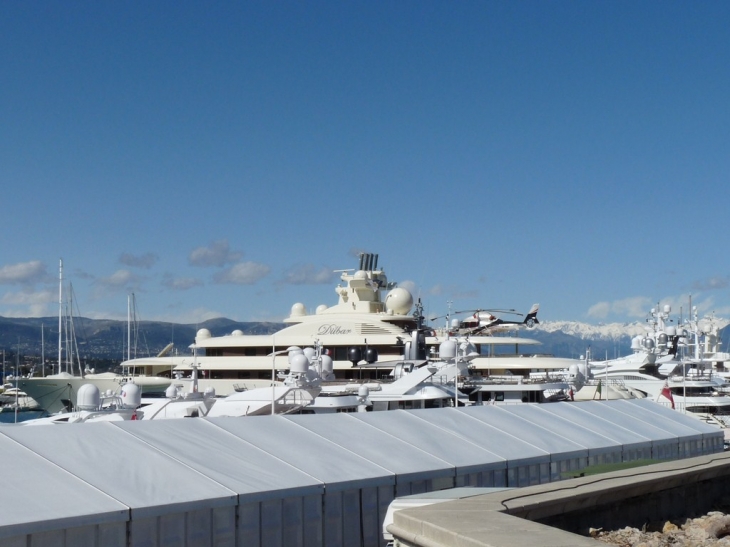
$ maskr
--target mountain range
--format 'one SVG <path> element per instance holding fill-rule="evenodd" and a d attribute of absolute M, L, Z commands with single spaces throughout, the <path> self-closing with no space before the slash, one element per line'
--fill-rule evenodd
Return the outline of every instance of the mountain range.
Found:
<path fill-rule="evenodd" d="M 212 319 L 198 324 L 182 324 L 165 322 L 139 321 L 128 344 L 127 321 L 114 320 L 74 318 L 73 327 L 78 347 L 76 351 L 81 359 L 121 361 L 127 357 L 155 355 L 172 342 L 183 353 L 192 342 L 198 329 L 206 328 L 214 335 L 223 335 L 238 329 L 247 334 L 270 334 L 284 327 L 284 323 L 266 322 L 238 322 L 223 318 Z M 542 344 L 530 351 L 559 357 L 580 358 L 589 348 L 594 358 L 612 358 L 630 353 L 631 338 L 646 333 L 648 324 L 640 322 L 596 325 L 566 321 L 543 321 L 533 328 L 516 331 L 518 336 L 538 340 Z M 43 353 L 47 360 L 54 360 L 58 351 L 59 327 L 57 318 L 9 318 L 0 316 L 0 350 L 4 350 L 6 355 L 39 356 Z M 724 351 L 730 336 L 728 321 L 721 321 L 725 327 L 721 331 Z M 63 327 L 64 331 L 71 327 Z"/>

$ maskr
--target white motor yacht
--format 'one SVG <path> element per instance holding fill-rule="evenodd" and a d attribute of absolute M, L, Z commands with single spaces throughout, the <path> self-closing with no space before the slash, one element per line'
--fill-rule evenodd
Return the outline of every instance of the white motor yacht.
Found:
<path fill-rule="evenodd" d="M 714 414 L 730 414 L 730 397 L 724 393 L 726 382 L 710 370 L 697 370 L 697 360 L 679 354 L 679 349 L 690 345 L 692 333 L 686 329 L 669 324 L 668 319 L 671 308 L 665 305 L 661 311 L 657 308 L 651 310 L 651 325 L 646 336 L 632 339 L 632 354 L 618 359 L 590 363 L 590 374 L 595 379 L 610 381 L 620 381 L 630 388 L 638 390 L 659 403 L 683 411 Z"/>
<path fill-rule="evenodd" d="M 522 356 L 518 347 L 537 345 L 537 341 L 516 336 L 471 335 L 464 337 L 448 329 L 422 328 L 422 310 L 409 291 L 389 281 L 375 254 L 362 254 L 357 270 L 339 270 L 341 283 L 334 289 L 339 301 L 333 306 L 320 305 L 310 314 L 302 303 L 294 303 L 282 329 L 270 335 L 247 335 L 238 329 L 227 335 L 215 336 L 207 329 L 199 329 L 189 355 L 170 354 L 129 359 L 122 363 L 123 369 L 137 372 L 133 380 L 146 391 L 163 391 L 170 382 L 189 379 L 196 364 L 200 371 L 200 390 L 213 389 L 219 397 L 269 386 L 276 374 L 290 368 L 284 351 L 290 347 L 308 347 L 319 345 L 332 360 L 334 377 L 339 381 L 376 382 L 389 376 L 393 364 L 407 353 L 411 359 L 437 360 L 440 343 L 450 339 L 468 340 L 478 354 L 470 362 L 471 372 L 487 377 L 493 374 L 514 373 L 527 377 L 531 371 L 566 369 L 577 361 L 539 355 Z M 127 379 L 91 377 L 60 377 L 29 379 L 23 386 L 49 413 L 74 406 L 76 393 L 83 383 L 95 382 L 102 392 L 115 388 L 108 382 L 117 382 L 117 389 Z M 377 363 L 392 363 L 378 367 L 363 367 L 363 365 Z"/>
<path fill-rule="evenodd" d="M 294 304 L 288 317 L 284 321 L 286 327 L 270 335 L 248 335 L 239 330 L 223 336 L 213 336 L 207 328 L 198 330 L 193 346 L 197 351 L 197 362 L 201 370 L 200 388 L 212 387 L 220 396 L 270 385 L 272 370 L 283 371 L 290 366 L 283 351 L 290 346 L 307 347 L 318 345 L 332 358 L 335 377 L 342 381 L 362 381 L 377 380 L 391 372 L 386 366 L 365 368 L 358 365 L 380 362 L 392 363 L 402 358 L 410 343 L 417 349 L 414 359 L 438 359 L 438 348 L 442 342 L 456 335 L 448 329 L 421 329 L 418 340 L 412 341 L 412 333 L 421 328 L 422 310 L 409 291 L 389 281 L 383 269 L 378 266 L 378 255 L 362 254 L 358 270 L 340 270 L 341 283 L 334 289 L 339 301 L 333 306 L 320 305 L 310 314 L 302 303 Z M 472 335 L 467 338 L 479 354 L 471 362 L 472 371 L 486 375 L 504 371 L 520 371 L 526 375 L 534 370 L 567 369 L 576 360 L 537 355 L 526 356 L 519 354 L 519 347 L 538 345 L 538 341 L 515 336 Z M 189 376 L 192 369 L 193 355 L 134 359 L 122 364 L 149 377 L 162 373 Z"/>

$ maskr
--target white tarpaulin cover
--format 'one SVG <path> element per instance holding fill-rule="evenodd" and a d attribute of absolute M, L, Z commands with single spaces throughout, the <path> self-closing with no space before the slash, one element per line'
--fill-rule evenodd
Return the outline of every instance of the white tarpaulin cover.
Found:
<path fill-rule="evenodd" d="M 544 409 L 545 405 L 525 405 L 493 406 L 494 412 L 489 414 L 480 412 L 474 407 L 468 407 L 461 410 L 479 419 L 487 420 L 495 426 L 513 431 L 525 431 L 525 438 L 551 453 L 553 458 L 558 454 L 575 451 L 581 455 L 587 456 L 593 451 L 608 452 L 616 452 L 620 454 L 622 447 L 621 443 L 612 440 L 598 434 L 593 431 L 559 416 Z"/>
<path fill-rule="evenodd" d="M 378 545 L 383 508 L 401 487 L 425 490 L 468 484 L 475 486 L 518 486 L 557 478 L 587 453 L 623 454 L 623 461 L 722 451 L 722 431 L 649 401 L 584 402 L 324 415 L 250 417 L 52 425 L 29 427 L 10 425 L 0 427 L 0 465 L 5 475 L 0 527 L 0 546 L 11 545 L 167 546 L 244 545 L 288 546 L 293 545 Z"/>

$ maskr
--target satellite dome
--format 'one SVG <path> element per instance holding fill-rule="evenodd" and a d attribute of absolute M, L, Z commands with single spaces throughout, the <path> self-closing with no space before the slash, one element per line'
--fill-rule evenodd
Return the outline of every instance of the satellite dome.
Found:
<path fill-rule="evenodd" d="M 306 347 L 308 348 L 304 348 L 303 353 L 310 361 L 314 358 L 316 354 L 316 350 L 315 349 L 311 347 Z"/>
<path fill-rule="evenodd" d="M 126 383 L 122 388 L 121 393 L 121 397 L 123 404 L 124 408 L 137 408 L 141 403 L 141 392 L 140 387 L 133 383 Z"/>
<path fill-rule="evenodd" d="M 237 329 L 232 332 L 232 336 L 243 336 L 243 331 L 239 329 Z"/>
<path fill-rule="evenodd" d="M 456 357 L 456 353 L 457 345 L 455 341 L 451 340 L 446 340 L 440 344 L 439 349 L 439 355 L 441 359 L 453 359 Z"/>
<path fill-rule="evenodd" d="M 287 349 L 288 353 L 287 355 L 288 363 L 291 365 L 293 357 L 296 355 L 303 355 L 303 350 L 300 348 L 296 346 L 291 346 Z"/>
<path fill-rule="evenodd" d="M 321 357 L 322 371 L 330 373 L 333 372 L 334 365 L 333 363 L 333 359 L 328 355 L 322 355 Z"/>
<path fill-rule="evenodd" d="M 196 336 L 196 340 L 199 339 L 203 340 L 204 339 L 208 339 L 212 337 L 211 333 L 208 329 L 204 328 L 197 330 Z"/>
<path fill-rule="evenodd" d="M 354 273 L 353 278 L 357 280 L 366 280 L 367 278 L 367 273 L 363 270 L 359 270 Z"/>
<path fill-rule="evenodd" d="M 631 349 L 635 351 L 639 351 L 642 347 L 643 339 L 640 335 L 636 335 L 638 336 L 633 337 L 631 341 Z"/>
<path fill-rule="evenodd" d="M 173 399 L 177 398 L 178 392 L 176 385 L 170 384 L 165 391 L 165 397 L 168 399 Z"/>
<path fill-rule="evenodd" d="M 320 304 L 316 309 L 316 314 L 320 314 L 324 312 L 324 311 L 328 309 L 328 306 L 324 304 Z"/>
<path fill-rule="evenodd" d="M 306 309 L 303 303 L 296 303 L 292 306 L 291 311 L 291 316 L 302 316 L 306 315 Z"/>
<path fill-rule="evenodd" d="M 390 291 L 385 298 L 385 305 L 386 309 L 400 315 L 408 314 L 413 304 L 413 297 L 407 289 L 401 287 L 397 287 Z"/>
<path fill-rule="evenodd" d="M 298 353 L 291 356 L 290 363 L 291 372 L 296 373 L 304 373 L 308 371 L 309 365 L 309 361 L 306 356 L 302 353 Z"/>
<path fill-rule="evenodd" d="M 77 406 L 79 410 L 93 410 L 98 409 L 101 403 L 100 398 L 101 398 L 99 388 L 92 384 L 84 384 L 79 389 L 77 395 Z"/>

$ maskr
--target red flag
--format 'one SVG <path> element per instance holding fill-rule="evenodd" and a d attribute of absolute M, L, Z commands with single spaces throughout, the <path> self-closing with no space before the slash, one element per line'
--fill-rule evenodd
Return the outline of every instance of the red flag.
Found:
<path fill-rule="evenodd" d="M 670 388 L 669 388 L 667 383 L 665 383 L 665 385 L 662 389 L 661 394 L 665 397 L 670 400 L 672 410 L 673 409 L 675 409 L 675 406 L 672 394 Z"/>

